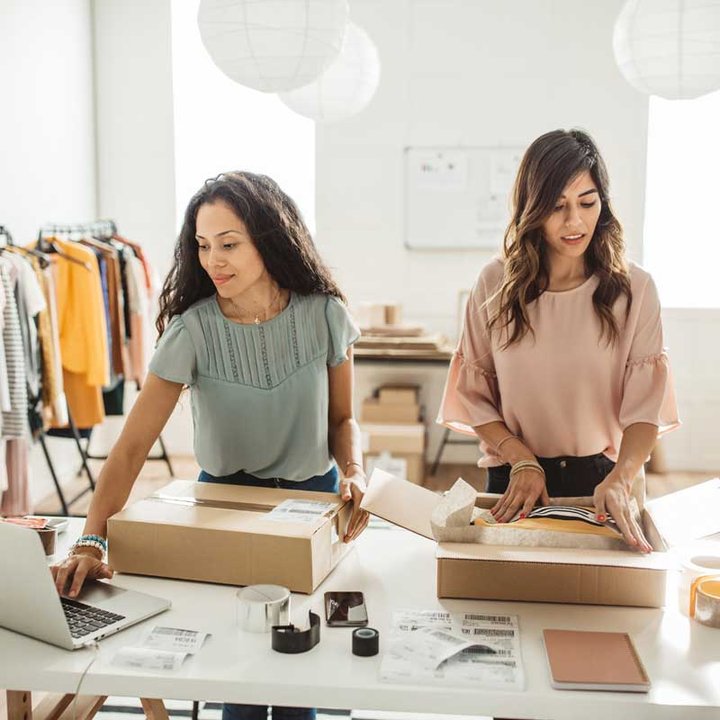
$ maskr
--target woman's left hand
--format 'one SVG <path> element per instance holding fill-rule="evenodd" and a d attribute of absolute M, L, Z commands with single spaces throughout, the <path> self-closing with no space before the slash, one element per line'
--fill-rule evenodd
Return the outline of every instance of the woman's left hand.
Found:
<path fill-rule="evenodd" d="M 369 522 L 370 516 L 368 512 L 360 508 L 361 503 L 366 489 L 366 478 L 364 473 L 358 468 L 352 468 L 352 471 L 340 481 L 340 492 L 341 498 L 345 501 L 353 500 L 353 511 L 344 536 L 343 541 L 347 543 L 357 538 L 367 526 Z"/>
<path fill-rule="evenodd" d="M 622 478 L 611 471 L 602 482 L 597 485 L 594 492 L 594 503 L 598 520 L 603 521 L 610 515 L 615 521 L 625 540 L 632 548 L 644 553 L 648 553 L 652 550 L 631 510 L 629 486 Z"/>

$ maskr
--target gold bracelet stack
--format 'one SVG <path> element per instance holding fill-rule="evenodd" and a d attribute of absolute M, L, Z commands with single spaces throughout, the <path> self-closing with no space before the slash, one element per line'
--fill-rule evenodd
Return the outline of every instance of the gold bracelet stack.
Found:
<path fill-rule="evenodd" d="M 512 466 L 510 473 L 510 479 L 521 471 L 527 470 L 531 470 L 541 473 L 545 479 L 545 472 L 541 465 L 536 461 L 523 460 L 516 463 Z"/>
<path fill-rule="evenodd" d="M 500 442 L 496 444 L 495 448 L 495 452 L 497 455 L 500 451 L 503 445 L 510 440 L 515 439 L 520 439 L 516 436 L 511 434 L 503 438 Z"/>

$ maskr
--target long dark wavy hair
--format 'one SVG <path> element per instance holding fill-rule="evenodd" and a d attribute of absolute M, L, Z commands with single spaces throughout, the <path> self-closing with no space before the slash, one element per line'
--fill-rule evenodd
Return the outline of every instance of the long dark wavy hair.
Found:
<path fill-rule="evenodd" d="M 506 332 L 505 348 L 520 340 L 529 332 L 533 332 L 526 307 L 548 289 L 549 273 L 546 242 L 541 227 L 553 210 L 565 187 L 584 170 L 589 172 L 599 192 L 601 210 L 594 234 L 584 255 L 586 276 L 598 275 L 599 283 L 592 297 L 593 306 L 601 324 L 601 337 L 606 336 L 608 343 L 615 343 L 620 329 L 612 307 L 622 293 L 627 297 L 626 318 L 632 302 L 629 271 L 626 260 L 622 227 L 612 210 L 609 197 L 609 180 L 606 166 L 592 138 L 580 129 L 550 131 L 535 140 L 526 151 L 520 165 L 514 187 L 512 202 L 512 217 L 504 236 L 503 253 L 505 261 L 503 282 L 499 291 L 489 302 L 499 299 L 498 311 L 491 317 L 489 328 L 498 327 Z"/>
<path fill-rule="evenodd" d="M 243 222 L 271 277 L 280 287 L 301 295 L 322 294 L 335 296 L 345 302 L 345 298 L 335 282 L 329 269 L 321 259 L 309 232 L 294 201 L 269 177 L 242 171 L 224 173 L 207 180 L 189 203 L 175 248 L 173 265 L 164 282 L 159 301 L 159 314 L 155 324 L 160 336 L 173 316 L 182 313 L 199 300 L 213 295 L 216 291 L 211 279 L 200 264 L 196 236 L 196 219 L 199 208 L 206 203 L 225 202 Z"/>

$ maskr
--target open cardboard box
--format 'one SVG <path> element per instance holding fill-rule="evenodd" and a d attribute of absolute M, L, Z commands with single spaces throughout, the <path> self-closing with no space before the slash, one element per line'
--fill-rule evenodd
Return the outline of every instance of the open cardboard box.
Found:
<path fill-rule="evenodd" d="M 171 483 L 152 495 L 130 505 L 108 520 L 109 565 L 119 572 L 238 585 L 265 583 L 282 585 L 293 591 L 312 593 L 347 552 L 349 546 L 341 541 L 352 511 L 352 505 L 329 493 L 243 486 L 178 480 Z M 280 522 L 268 519 L 268 512 L 287 499 L 331 503 L 333 507 L 323 516 L 310 523 Z"/>
<path fill-rule="evenodd" d="M 675 565 L 666 552 L 672 529 L 680 522 L 687 528 L 683 540 L 696 539 L 698 530 L 706 535 L 720 532 L 720 480 L 716 479 L 648 503 L 641 514 L 644 531 L 655 552 L 645 556 L 631 550 L 602 550 L 505 546 L 441 541 L 436 548 L 438 597 L 660 607 L 664 604 L 667 570 Z M 374 515 L 434 540 L 431 517 L 444 497 L 422 487 L 401 481 L 377 469 L 372 474 L 362 507 Z M 477 496 L 476 506 L 489 508 L 499 496 L 484 493 Z M 685 511 L 690 507 L 702 515 L 703 523 L 697 523 L 696 516 Z M 657 523 L 653 509 L 654 503 L 659 503 Z"/>

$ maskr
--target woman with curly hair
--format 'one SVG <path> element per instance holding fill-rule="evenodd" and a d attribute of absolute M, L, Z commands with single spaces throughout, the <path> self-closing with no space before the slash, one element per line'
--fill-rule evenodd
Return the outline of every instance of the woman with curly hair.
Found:
<path fill-rule="evenodd" d="M 195 454 L 201 469 L 199 481 L 341 493 L 343 500 L 352 500 L 355 507 L 343 540 L 351 541 L 365 529 L 370 516 L 359 507 L 365 486 L 359 429 L 352 413 L 352 344 L 360 335 L 346 308 L 344 298 L 319 255 L 295 204 L 270 178 L 246 172 L 232 172 L 207 181 L 191 199 L 175 249 L 174 263 L 163 287 L 157 324 L 160 339 L 151 362 L 148 378 L 103 469 L 89 509 L 83 536 L 75 543 L 68 557 L 52 569 L 58 590 L 75 597 L 86 578 L 110 578 L 113 571 L 103 562 L 107 519 L 123 507 L 147 455 L 172 412 L 184 388 L 189 388 L 193 413 Z M 223 720 L 250 720 L 267 716 L 267 706 L 224 704 Z M 313 708 L 273 707 L 274 720 L 315 718 Z"/>
<path fill-rule="evenodd" d="M 546 504 L 550 496 L 592 496 L 599 521 L 611 515 L 630 547 L 646 553 L 651 549 L 631 510 L 630 496 L 659 434 L 679 425 L 667 356 L 664 351 L 658 294 L 651 276 L 637 264 L 626 261 L 622 228 L 610 204 L 608 172 L 592 137 L 579 130 L 557 130 L 542 135 L 531 144 L 522 159 L 514 187 L 512 217 L 505 234 L 502 257 L 484 267 L 467 303 L 464 329 L 451 365 L 438 421 L 462 432 L 477 434 L 484 454 L 479 464 L 488 468 L 488 491 L 502 495 L 491 511 L 499 523 L 527 515 L 536 503 Z"/>

